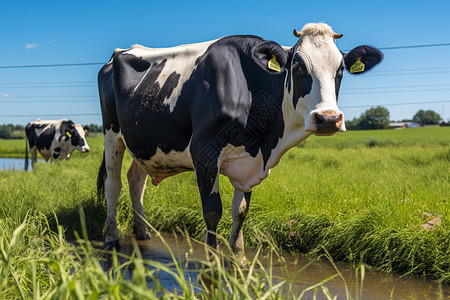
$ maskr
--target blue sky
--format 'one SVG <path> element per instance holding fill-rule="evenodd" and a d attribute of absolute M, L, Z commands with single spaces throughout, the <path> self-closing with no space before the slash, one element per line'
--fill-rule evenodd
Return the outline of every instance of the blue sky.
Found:
<path fill-rule="evenodd" d="M 9 66 L 81 63 L 106 63 L 115 48 L 127 48 L 136 43 L 151 47 L 165 47 L 205 41 L 233 34 L 254 34 L 277 42 L 282 45 L 294 45 L 296 40 L 292 33 L 293 28 L 300 29 L 307 22 L 326 22 L 338 33 L 343 33 L 344 37 L 336 42 L 339 48 L 347 51 L 359 45 L 366 44 L 381 48 L 388 47 L 450 43 L 450 0 L 433 1 L 270 1 L 28 1 L 2 1 L 0 12 L 0 102 L 0 124 L 11 123 L 24 125 L 37 117 L 44 119 L 57 119 L 66 117 L 83 124 L 95 123 L 101 125 L 101 119 L 96 80 L 100 64 L 84 66 L 33 68 L 3 68 Z M 379 105 L 385 106 L 390 112 L 391 119 L 396 120 L 411 118 L 420 109 L 433 110 L 450 121 L 450 46 L 414 48 L 383 51 L 385 56 L 383 63 L 366 75 L 355 76 L 345 73 L 338 104 L 348 120 L 358 117 L 368 108 Z"/>

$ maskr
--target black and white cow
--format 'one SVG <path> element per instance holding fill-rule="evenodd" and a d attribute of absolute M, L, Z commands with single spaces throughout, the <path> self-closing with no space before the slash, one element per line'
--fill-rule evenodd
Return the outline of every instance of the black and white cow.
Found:
<path fill-rule="evenodd" d="M 106 247 L 120 247 L 116 218 L 116 206 L 121 188 L 121 167 L 125 148 L 134 159 L 127 175 L 132 203 L 135 212 L 134 227 L 137 239 L 150 238 L 145 223 L 139 216 L 144 216 L 142 201 L 148 174 L 155 186 L 167 177 L 186 171 L 194 170 L 201 198 L 206 229 L 206 244 L 216 248 L 216 228 L 222 214 L 222 206 L 219 191 L 219 173 L 227 176 L 235 189 L 231 211 L 233 223 L 230 245 L 236 255 L 244 255 L 242 227 L 248 211 L 252 189 L 267 177 L 271 168 L 277 165 L 284 153 L 311 135 L 331 135 L 338 131 L 345 131 L 344 116 L 337 106 L 337 99 L 344 68 L 354 73 L 363 73 L 382 61 L 382 53 L 370 46 L 358 46 L 346 55 L 337 48 L 334 40 L 343 36 L 333 32 L 330 26 L 323 24 L 306 24 L 301 32 L 294 31 L 299 41 L 291 48 L 283 48 L 279 44 L 254 36 L 231 36 L 212 41 L 163 49 L 154 49 L 136 45 L 129 49 L 116 49 L 109 62 L 100 70 L 98 79 L 104 130 L 104 156 L 98 177 L 99 194 L 104 191 L 107 202 L 107 217 L 104 234 Z"/>
<path fill-rule="evenodd" d="M 66 119 L 56 120 L 44 120 L 36 119 L 36 120 L 27 124 L 25 128 L 27 139 L 31 154 L 32 164 L 33 166 L 37 159 L 37 150 L 48 162 L 51 158 L 55 159 L 59 158 L 68 159 L 74 150 L 78 150 L 83 153 L 88 152 L 90 149 L 86 140 L 85 135 L 88 130 L 79 124 L 75 124 L 70 120 Z M 27 171 L 28 167 L 28 149 L 26 149 L 25 168 Z"/>

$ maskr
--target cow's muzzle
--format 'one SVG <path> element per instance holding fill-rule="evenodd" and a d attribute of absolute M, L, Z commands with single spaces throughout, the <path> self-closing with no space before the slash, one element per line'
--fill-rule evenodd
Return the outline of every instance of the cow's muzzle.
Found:
<path fill-rule="evenodd" d="M 316 130 L 313 134 L 320 135 L 331 135 L 337 132 L 338 131 L 345 131 L 345 129 L 343 129 L 343 115 L 342 113 L 337 115 L 328 115 L 316 113 L 313 115 L 313 119 Z"/>

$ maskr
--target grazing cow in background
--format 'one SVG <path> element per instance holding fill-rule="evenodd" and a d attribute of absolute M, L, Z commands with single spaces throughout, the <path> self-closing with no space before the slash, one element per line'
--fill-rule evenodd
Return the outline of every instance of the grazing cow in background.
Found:
<path fill-rule="evenodd" d="M 150 237 L 144 222 L 143 196 L 148 174 L 155 186 L 167 177 L 189 170 L 194 171 L 201 198 L 206 229 L 206 245 L 216 248 L 216 229 L 223 212 L 219 191 L 219 173 L 227 176 L 235 189 L 231 207 L 233 223 L 230 245 L 236 255 L 245 258 L 242 234 L 242 226 L 248 211 L 252 189 L 267 177 L 271 168 L 277 165 L 284 153 L 312 134 L 323 136 L 345 131 L 344 116 L 337 106 L 337 99 L 344 68 L 355 74 L 363 74 L 382 60 L 382 52 L 368 46 L 360 46 L 345 54 L 336 47 L 335 40 L 343 36 L 333 32 L 330 26 L 322 24 L 306 24 L 301 32 L 293 31 L 298 41 L 292 48 L 284 49 L 279 44 L 254 36 L 231 36 L 208 42 L 163 49 L 152 49 L 137 45 L 129 49 L 116 49 L 109 62 L 100 70 L 98 78 L 104 133 L 104 155 L 97 182 L 100 195 L 104 192 L 107 203 L 107 216 L 104 233 L 106 247 L 120 247 L 116 218 L 116 206 L 121 188 L 121 167 L 125 148 L 131 154 L 133 161 L 128 173 L 129 188 L 135 216 L 134 230 L 137 239 L 146 239 Z"/>
<path fill-rule="evenodd" d="M 75 124 L 70 120 L 66 119 L 56 120 L 44 120 L 36 119 L 36 120 L 27 124 L 25 128 L 27 140 L 28 141 L 31 154 L 32 164 L 33 166 L 37 159 L 37 150 L 48 162 L 51 158 L 56 159 L 60 157 L 64 159 L 68 159 L 74 150 L 78 150 L 83 153 L 88 152 L 90 149 L 86 140 L 85 135 L 88 130 L 79 124 Z M 25 170 L 28 170 L 28 149 L 26 149 Z"/>

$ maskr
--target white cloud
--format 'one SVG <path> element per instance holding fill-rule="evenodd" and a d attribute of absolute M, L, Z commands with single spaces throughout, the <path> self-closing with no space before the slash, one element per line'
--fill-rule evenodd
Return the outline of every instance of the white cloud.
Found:
<path fill-rule="evenodd" d="M 46 41 L 47 44 L 53 43 L 57 41 L 57 39 L 56 38 L 52 38 L 52 39 Z"/>
<path fill-rule="evenodd" d="M 6 98 L 11 97 L 11 94 L 5 93 L 1 95 L 1 97 Z"/>
<path fill-rule="evenodd" d="M 40 45 L 37 43 L 29 43 L 25 45 L 26 50 L 27 49 L 30 49 L 38 47 Z"/>

